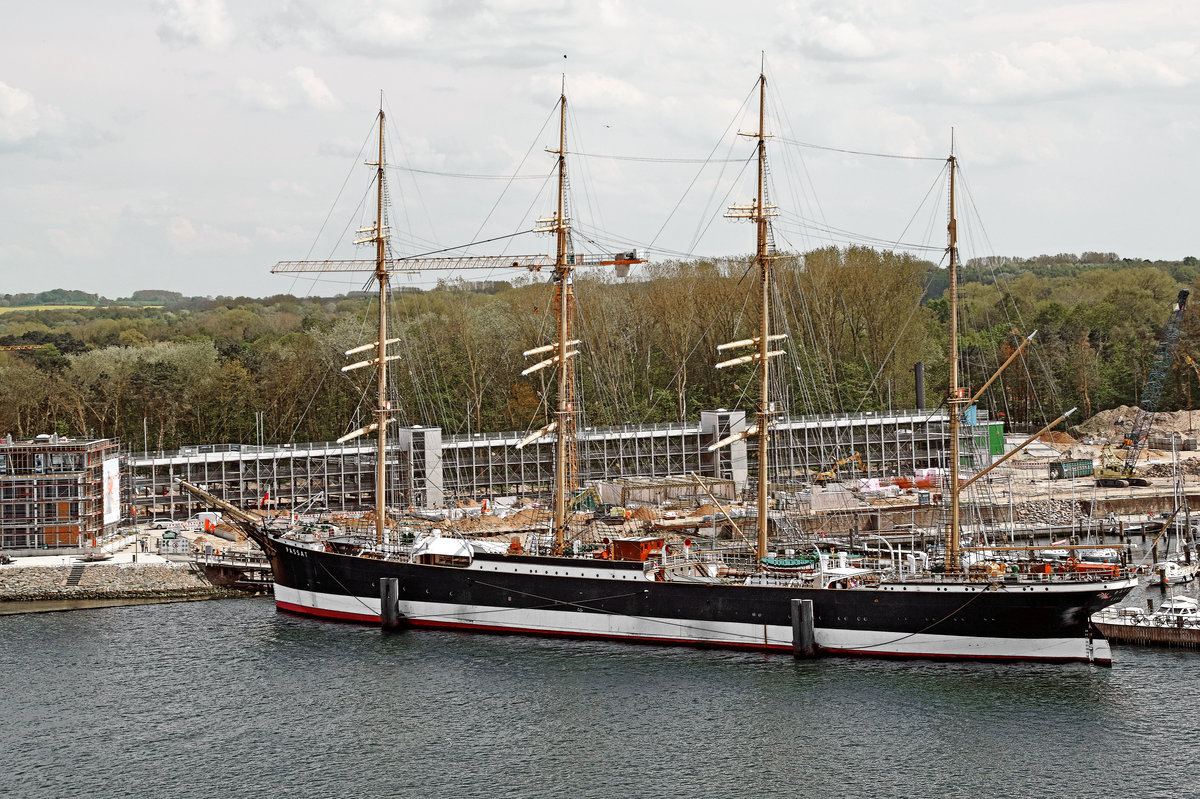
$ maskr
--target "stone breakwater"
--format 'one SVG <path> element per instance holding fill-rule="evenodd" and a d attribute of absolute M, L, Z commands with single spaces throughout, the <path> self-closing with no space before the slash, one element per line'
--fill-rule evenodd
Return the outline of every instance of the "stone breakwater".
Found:
<path fill-rule="evenodd" d="M 246 595 L 241 591 L 215 586 L 202 576 L 183 566 L 148 564 L 88 564 L 81 569 L 78 584 L 68 585 L 72 566 L 35 566 L 1 569 L 0 574 L 0 601 L 29 601 L 75 599 L 214 598 Z"/>

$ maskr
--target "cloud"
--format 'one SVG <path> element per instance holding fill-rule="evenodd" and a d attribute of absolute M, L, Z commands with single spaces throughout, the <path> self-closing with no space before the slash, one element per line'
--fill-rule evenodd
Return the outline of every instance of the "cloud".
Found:
<path fill-rule="evenodd" d="M 12 147 L 36 136 L 41 126 L 41 113 L 32 95 L 28 92 L 0 82 L 0 148 Z"/>
<path fill-rule="evenodd" d="M 323 156 L 331 156 L 339 158 L 355 158 L 363 153 L 363 144 L 344 137 L 334 137 L 336 138 L 322 139 L 317 146 L 317 154 Z"/>
<path fill-rule="evenodd" d="M 571 101 L 592 110 L 637 108 L 647 106 L 648 99 L 645 93 L 629 82 L 616 78 L 591 72 L 569 78 L 568 85 Z M 536 81 L 538 94 L 544 94 L 545 80 L 539 75 Z"/>
<path fill-rule="evenodd" d="M 1004 102 L 1068 96 L 1094 91 L 1163 88 L 1176 88 L 1196 82 L 1188 72 L 1195 72 L 1196 52 L 1194 45 L 1180 43 L 1160 45 L 1154 52 L 1129 49 L 1110 49 L 1077 36 L 1053 41 L 1037 41 L 1005 52 L 999 51 L 954 55 L 939 61 L 942 69 L 925 77 L 941 94 L 972 102 Z"/>
<path fill-rule="evenodd" d="M 792 37 L 792 43 L 808 56 L 820 60 L 865 60 L 881 58 L 890 54 L 893 48 L 890 35 L 882 34 L 871 34 L 852 22 L 835 20 L 825 15 L 804 22 L 802 33 Z"/>
<path fill-rule="evenodd" d="M 283 180 L 274 180 L 269 183 L 267 187 L 270 192 L 287 196 L 296 196 L 309 197 L 314 196 L 312 192 L 307 186 L 293 181 Z"/>
<path fill-rule="evenodd" d="M 326 84 L 310 67 L 295 67 L 288 73 L 298 85 L 307 104 L 314 108 L 334 108 L 339 104 Z"/>
<path fill-rule="evenodd" d="M 228 45 L 233 39 L 234 27 L 222 0 L 159 0 L 154 4 L 162 17 L 156 32 L 160 40 L 168 46 L 177 49 L 192 46 L 197 46 L 210 49 L 220 49 Z"/>
<path fill-rule="evenodd" d="M 59 159 L 77 157 L 77 148 L 93 146 L 114 139 L 109 132 L 97 129 L 85 123 L 69 122 L 57 108 L 40 102 L 28 91 L 0 82 L 0 153 L 24 152 L 42 158 Z"/>
<path fill-rule="evenodd" d="M 235 81 L 234 92 L 235 98 L 244 105 L 258 110 L 271 111 L 280 111 L 287 107 L 288 103 L 279 90 L 268 83 L 252 78 L 242 77 Z"/>
<path fill-rule="evenodd" d="M 175 216 L 168 220 L 165 231 L 167 240 L 176 251 L 182 254 L 223 251 L 233 248 L 242 249 L 247 243 L 246 238 L 230 231 L 225 231 L 208 224 L 202 224 L 197 227 L 189 218 L 182 216 Z"/>
<path fill-rule="evenodd" d="M 313 52 L 340 52 L 358 55 L 394 55 L 411 50 L 413 46 L 429 37 L 433 27 L 420 2 L 407 2 L 397 5 L 394 10 L 379 3 L 360 0 L 327 0 L 317 3 L 310 3 L 303 0 L 289 0 L 273 11 L 255 21 L 260 39 L 269 46 L 278 48 L 298 46 Z M 452 19 L 458 20 L 471 15 L 470 9 L 457 7 Z"/>
<path fill-rule="evenodd" d="M 274 112 L 298 108 L 308 108 L 323 110 L 336 108 L 339 104 L 329 87 L 311 68 L 299 66 L 290 70 L 281 86 L 251 77 L 240 77 L 234 83 L 234 96 L 241 104 L 254 109 Z"/>

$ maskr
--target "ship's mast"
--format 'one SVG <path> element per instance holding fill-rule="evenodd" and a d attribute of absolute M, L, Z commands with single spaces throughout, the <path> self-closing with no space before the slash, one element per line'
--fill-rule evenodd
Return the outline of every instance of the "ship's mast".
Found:
<path fill-rule="evenodd" d="M 970 402 L 965 389 L 959 386 L 957 329 L 958 297 L 958 262 L 955 193 L 956 159 L 952 152 L 948 159 L 949 177 L 949 210 L 948 233 L 949 287 L 948 285 L 950 326 L 949 347 L 950 387 L 948 401 L 949 427 L 949 452 L 950 514 L 947 532 L 946 571 L 957 571 L 960 564 L 960 499 L 959 476 L 959 420 L 963 407 Z"/>
<path fill-rule="evenodd" d="M 565 91 L 560 96 L 560 137 L 558 149 L 554 152 L 558 157 L 558 177 L 557 208 L 555 218 L 556 254 L 554 277 L 556 285 L 556 312 L 558 327 L 557 353 L 559 370 L 557 410 L 556 414 L 557 432 L 555 447 L 555 477 L 553 507 L 553 528 L 555 552 L 562 552 L 565 540 L 567 495 L 575 472 L 571 467 L 575 429 L 574 418 L 574 380 L 573 365 L 568 356 L 571 327 L 571 269 L 568 263 L 569 224 L 565 214 L 566 166 L 566 113 L 567 103 Z"/>
<path fill-rule="evenodd" d="M 707 450 L 712 451 L 757 434 L 759 467 L 757 503 L 758 525 L 757 556 L 760 560 L 766 557 L 768 533 L 770 419 L 775 410 L 770 398 L 770 380 L 769 359 L 785 354 L 783 350 L 771 350 L 771 343 L 787 338 L 786 334 L 770 334 L 770 295 L 772 251 L 768 218 L 774 215 L 774 206 L 767 204 L 765 108 L 766 74 L 759 74 L 760 98 L 758 133 L 738 133 L 757 139 L 758 169 L 755 202 L 749 205 L 731 205 L 725 218 L 752 220 L 756 226 L 756 262 L 759 268 L 760 320 L 758 335 L 752 338 L 720 344 L 717 351 L 752 346 L 756 349 L 752 354 L 733 358 L 716 364 L 717 369 L 757 361 L 759 372 L 760 403 L 755 424 L 744 430 L 710 445 Z"/>
<path fill-rule="evenodd" d="M 383 544 L 386 525 L 385 513 L 386 501 L 386 439 L 389 405 L 387 398 L 387 305 L 389 274 L 386 258 L 386 233 L 384 225 L 385 179 L 385 145 L 384 140 L 385 118 L 382 107 L 379 112 L 379 145 L 377 166 L 377 212 L 374 241 L 376 246 L 375 275 L 379 290 L 379 311 L 377 349 L 378 362 L 376 423 L 377 427 L 377 455 L 375 499 L 375 526 L 377 543 Z"/>
<path fill-rule="evenodd" d="M 766 557 L 768 532 L 768 506 L 769 500 L 768 461 L 770 417 L 773 409 L 769 393 L 770 304 L 769 297 L 771 259 L 768 253 L 768 217 L 765 207 L 766 146 L 765 137 L 765 101 L 766 79 L 764 74 L 760 74 L 760 99 L 758 141 L 758 163 L 756 213 L 756 255 L 760 277 L 760 326 L 758 347 L 760 380 L 760 402 L 758 414 L 758 457 L 759 473 L 757 503 L 758 532 L 757 545 L 757 556 L 760 561 Z"/>

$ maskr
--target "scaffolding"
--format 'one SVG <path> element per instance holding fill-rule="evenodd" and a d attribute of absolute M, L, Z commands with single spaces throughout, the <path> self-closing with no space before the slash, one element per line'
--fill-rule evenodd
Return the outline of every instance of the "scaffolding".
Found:
<path fill-rule="evenodd" d="M 184 448 L 171 453 L 133 453 L 128 456 L 132 498 L 139 519 L 168 518 L 185 519 L 204 509 L 176 486 L 179 478 L 199 485 L 227 502 L 277 513 L 304 507 L 349 512 L 367 509 L 374 503 L 375 447 L 353 443 L 322 442 L 281 446 L 211 445 Z M 520 449 L 515 446 L 525 435 L 519 432 L 443 435 L 439 427 L 403 427 L 387 451 L 389 507 L 438 507 L 455 500 L 488 496 L 535 496 L 547 491 L 553 480 L 554 438 L 550 435 Z M 886 477 L 944 465 L 949 423 L 944 410 L 783 417 L 772 425 L 771 453 L 773 481 L 803 483 L 834 460 L 858 451 L 865 468 L 862 476 Z M 579 473 L 581 485 L 630 477 L 657 478 L 697 475 L 731 481 L 742 490 L 758 474 L 757 457 L 742 441 L 709 453 L 708 445 L 746 428 L 744 411 L 703 411 L 698 422 L 587 428 L 579 431 Z M 982 413 L 980 426 L 963 429 L 965 466 L 977 468 L 988 462 L 986 417 Z"/>
<path fill-rule="evenodd" d="M 0 442 L 0 550 L 85 547 L 103 534 L 105 526 L 105 463 L 110 462 L 110 478 L 121 480 L 117 442 L 111 439 L 77 440 L 45 435 L 30 441 L 13 442 L 9 437 Z M 119 519 L 121 494 L 118 486 L 109 486 L 110 504 L 116 503 L 115 512 Z"/>

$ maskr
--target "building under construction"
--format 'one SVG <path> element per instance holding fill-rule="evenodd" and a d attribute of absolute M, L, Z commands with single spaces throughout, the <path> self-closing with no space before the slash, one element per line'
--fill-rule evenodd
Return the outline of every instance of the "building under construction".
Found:
<path fill-rule="evenodd" d="M 19 550 L 84 547 L 102 535 L 106 527 L 115 527 L 121 520 L 121 471 L 117 442 L 111 439 L 81 440 L 43 435 L 29 441 L 13 441 L 10 436 L 0 442 L 0 549 Z"/>
<path fill-rule="evenodd" d="M 178 479 L 187 480 L 234 504 L 274 511 L 326 508 L 337 511 L 363 510 L 374 503 L 374 444 L 327 442 L 276 446 L 215 445 L 184 448 L 176 452 L 128 456 L 132 498 L 140 518 L 168 517 L 182 520 L 203 509 L 177 486 Z M 405 427 L 389 449 L 389 506 L 441 507 L 455 500 L 488 496 L 536 496 L 547 490 L 553 477 L 554 440 L 551 435 L 518 449 L 523 432 L 445 435 L 438 428 Z M 772 473 L 787 482 L 801 483 L 832 472 L 837 480 L 909 474 L 919 469 L 944 465 L 949 423 L 944 410 L 801 416 L 780 419 L 772 428 Z M 581 429 L 579 433 L 579 477 L 581 485 L 633 476 L 654 478 L 693 475 L 730 480 L 742 491 L 757 472 L 756 453 L 742 440 L 710 453 L 708 446 L 746 427 L 745 412 L 720 410 L 703 412 L 698 422 Z M 1000 451 L 1000 427 L 980 414 L 979 425 L 963 428 L 963 465 L 981 467 Z"/>

